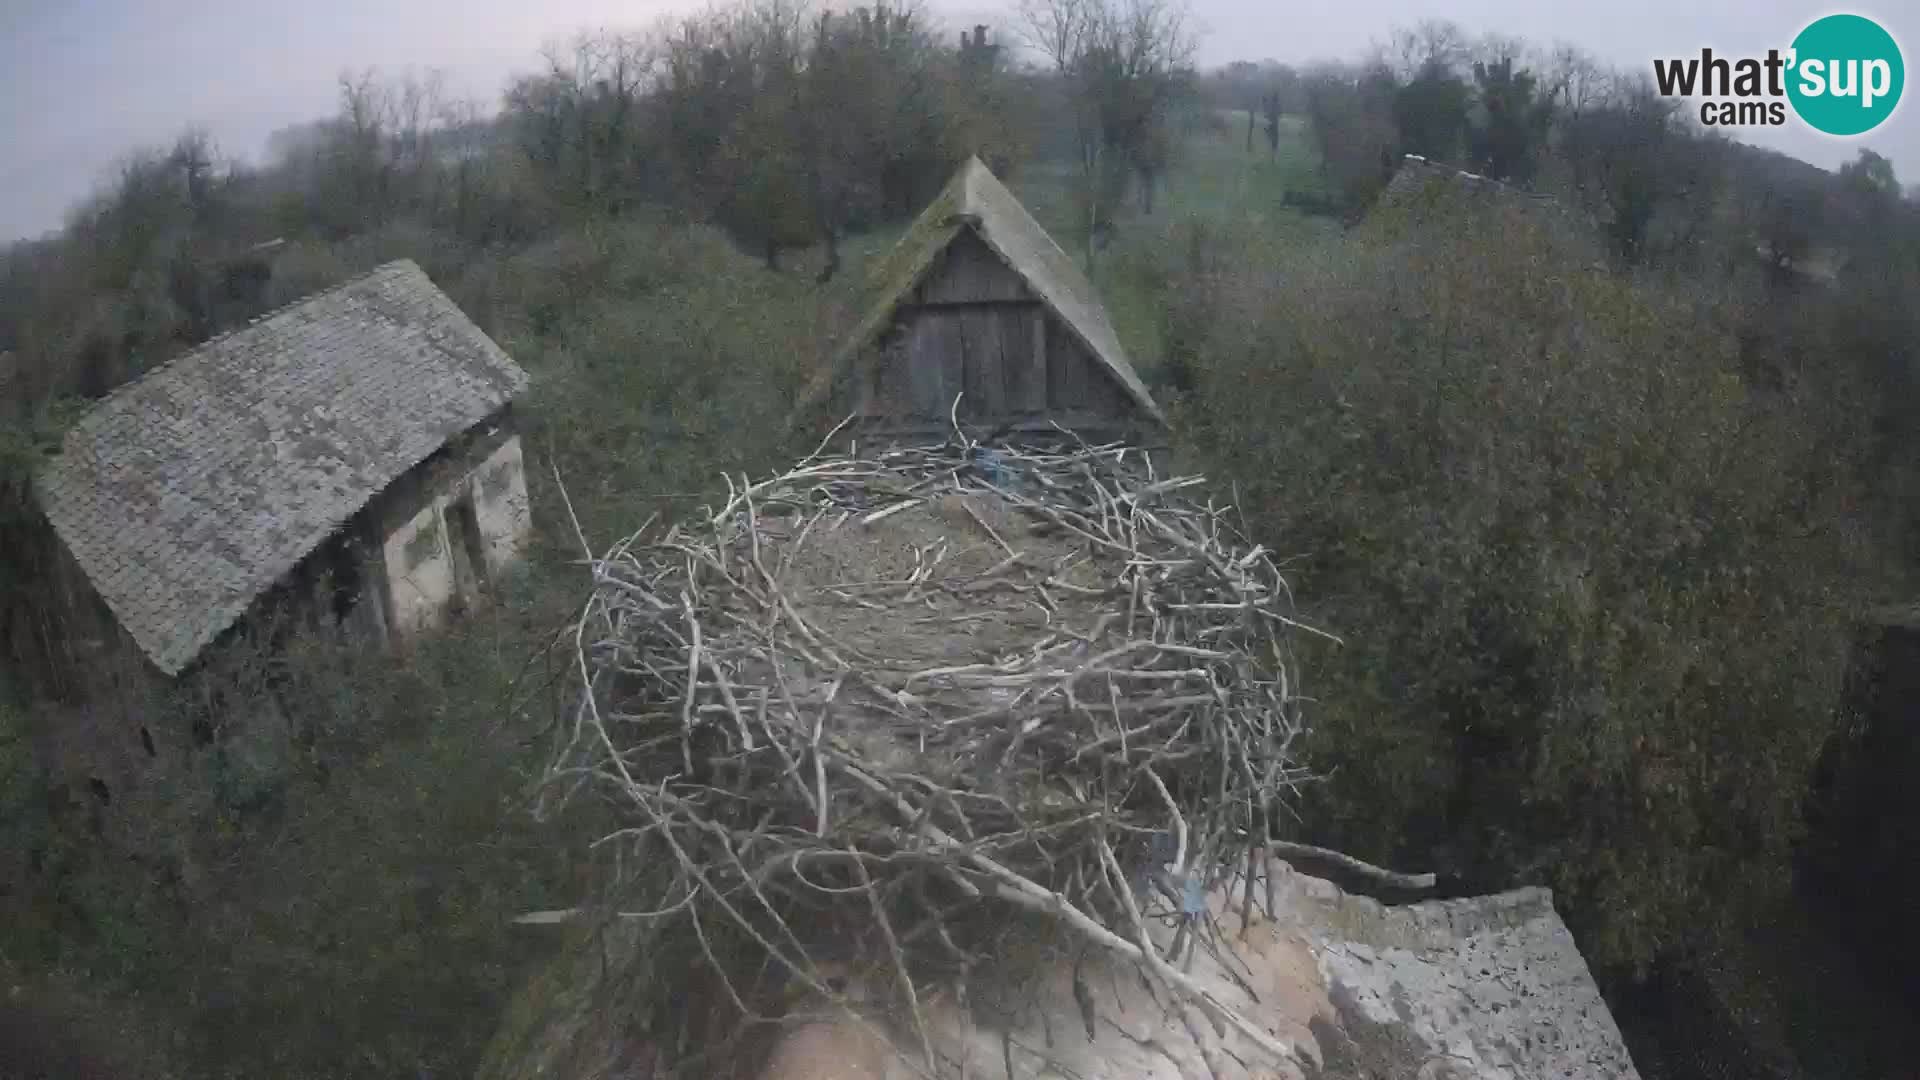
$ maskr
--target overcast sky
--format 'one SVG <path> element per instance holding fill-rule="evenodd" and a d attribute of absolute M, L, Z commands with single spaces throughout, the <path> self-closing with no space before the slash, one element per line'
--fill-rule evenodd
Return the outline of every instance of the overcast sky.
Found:
<path fill-rule="evenodd" d="M 458 91 L 493 106 L 509 74 L 532 66 L 543 43 L 591 26 L 643 27 L 665 14 L 701 6 L 684 0 L 331 0 L 327 3 L 242 0 L 0 0 L 0 241 L 57 227 L 63 212 L 88 193 L 121 154 L 197 125 L 210 131 L 224 153 L 257 160 L 272 130 L 331 112 L 339 74 L 347 68 L 442 69 Z M 1833 9 L 1809 0 L 1616 0 L 1601 4 L 1558 4 L 1527 0 L 1288 0 L 1190 0 L 1204 31 L 1201 60 L 1210 66 L 1236 59 L 1356 58 L 1392 28 L 1430 17 L 1451 18 L 1469 31 L 1575 43 L 1607 62 L 1646 70 L 1655 56 L 1684 56 L 1708 45 L 1725 54 L 1746 55 L 1786 46 L 1802 24 Z M 1910 101 L 1863 142 L 1893 159 L 1904 182 L 1920 181 L 1920 107 Z M 1750 129 L 1750 139 L 1830 168 L 1852 157 L 1861 140 L 1826 139 L 1795 123 L 1786 129 Z M 1920 14 L 1894 17 L 1907 4 L 1882 1 L 1876 6 L 1843 8 L 1876 18 L 1903 43 L 1909 68 L 1916 62 Z M 934 12 L 957 26 L 978 21 L 1007 25 L 1002 0 L 934 0 Z"/>

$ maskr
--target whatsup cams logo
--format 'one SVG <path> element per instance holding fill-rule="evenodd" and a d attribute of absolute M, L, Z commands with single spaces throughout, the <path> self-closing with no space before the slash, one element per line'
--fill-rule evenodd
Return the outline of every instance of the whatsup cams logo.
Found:
<path fill-rule="evenodd" d="M 1655 85 L 1662 97 L 1699 99 L 1698 116 L 1703 125 L 1722 127 L 1785 125 L 1790 112 L 1817 131 L 1836 136 L 1856 136 L 1880 126 L 1896 109 L 1904 86 L 1904 66 L 1901 52 L 1891 33 L 1873 20 L 1854 14 L 1832 14 L 1814 21 L 1801 30 L 1786 50 L 1770 49 L 1764 57 L 1728 58 L 1703 47 L 1698 57 L 1654 60 Z"/>

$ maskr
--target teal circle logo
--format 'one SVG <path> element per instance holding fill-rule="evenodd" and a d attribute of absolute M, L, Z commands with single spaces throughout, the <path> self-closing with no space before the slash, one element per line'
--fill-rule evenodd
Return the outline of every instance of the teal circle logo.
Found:
<path fill-rule="evenodd" d="M 1898 45 L 1886 30 L 1870 19 L 1849 13 L 1823 17 L 1806 26 L 1793 41 L 1787 95 L 1800 118 L 1818 131 L 1835 136 L 1856 136 L 1876 128 L 1894 112 L 1904 87 L 1904 65 Z"/>

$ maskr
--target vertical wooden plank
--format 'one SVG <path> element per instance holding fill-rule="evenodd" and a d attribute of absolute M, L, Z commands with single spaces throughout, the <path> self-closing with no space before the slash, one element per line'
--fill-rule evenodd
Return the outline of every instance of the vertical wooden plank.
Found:
<path fill-rule="evenodd" d="M 1047 325 L 1050 315 L 1044 307 L 1036 305 L 1030 314 L 1029 331 L 1032 343 L 1031 372 L 1031 383 L 1028 401 L 1030 410 L 1037 413 L 1049 411 L 1052 399 L 1049 388 L 1049 351 L 1047 337 Z"/>
<path fill-rule="evenodd" d="M 852 413 L 862 416 L 872 415 L 880 398 L 881 380 L 885 377 L 888 358 L 883 348 L 875 344 L 863 348 L 860 355 L 855 359 L 855 385 L 852 391 Z"/>
<path fill-rule="evenodd" d="M 1079 343 L 1053 319 L 1048 318 L 1047 347 L 1051 377 L 1050 395 L 1053 410 L 1061 412 L 1076 412 L 1084 410 L 1087 404 L 1087 359 Z"/>
<path fill-rule="evenodd" d="M 961 315 L 967 372 L 968 413 L 978 417 L 998 418 L 1004 413 L 1006 368 L 1001 339 L 1001 323 L 1013 313 L 1005 309 L 986 308 L 967 311 Z"/>
<path fill-rule="evenodd" d="M 995 313 L 993 324 L 993 342 L 1000 357 L 1000 414 L 1007 415 L 1020 412 L 1020 403 L 1027 389 L 1027 352 L 1021 336 L 1027 327 L 1027 314 L 1018 307 L 1001 307 Z"/>
<path fill-rule="evenodd" d="M 1033 310 L 1025 308 L 1007 309 L 1001 323 L 1002 351 L 1006 377 L 1005 407 L 1009 414 L 1018 416 L 1032 413 L 1035 409 L 1033 402 Z M 1044 397 L 1044 371 L 1039 393 Z"/>
<path fill-rule="evenodd" d="M 905 359 L 908 367 L 908 381 L 912 414 L 921 417 L 944 415 L 944 364 L 941 345 L 941 324 L 937 317 L 925 311 L 915 314 L 907 331 Z"/>
<path fill-rule="evenodd" d="M 861 415 L 898 419 L 911 416 L 915 410 L 911 341 L 911 324 L 897 328 L 880 349 L 867 381 L 871 389 L 871 398 Z"/>
<path fill-rule="evenodd" d="M 990 362 L 980 338 L 980 322 L 975 311 L 959 309 L 950 314 L 955 333 L 956 350 L 960 358 L 961 376 L 961 390 L 965 393 L 960 405 L 960 415 L 970 417 L 982 415 L 986 404 L 985 376 Z"/>
<path fill-rule="evenodd" d="M 916 292 L 917 302 L 934 304 L 1014 301 L 1029 298 L 1031 294 L 1023 279 L 1013 271 L 977 237 L 970 232 L 963 232 L 942 253 Z"/>
<path fill-rule="evenodd" d="M 892 343 L 885 370 L 880 382 L 880 404 L 877 412 L 892 417 L 903 418 L 913 416 L 917 410 L 915 371 L 911 349 L 912 339 L 909 327 L 903 327 Z"/>
<path fill-rule="evenodd" d="M 916 306 L 934 301 L 940 289 L 940 284 L 946 276 L 947 252 L 943 251 L 936 254 L 925 272 L 906 299 L 906 302 Z"/>
<path fill-rule="evenodd" d="M 988 403 L 995 417 L 1003 416 L 1009 409 L 1008 387 L 1008 374 L 1015 361 L 1006 347 L 1008 328 L 1018 324 L 1021 312 L 1014 308 L 1000 307 L 983 311 L 983 335 L 988 342 L 992 365 L 987 381 Z"/>
<path fill-rule="evenodd" d="M 1033 311 L 1029 308 L 1008 306 L 998 309 L 996 326 L 1001 362 L 1002 410 L 1006 415 L 1015 416 L 1029 414 L 1035 410 L 1033 399 L 1035 395 L 1033 361 Z M 1044 369 L 1040 373 L 1039 394 L 1044 397 Z"/>
<path fill-rule="evenodd" d="M 946 264 L 947 272 L 943 280 L 940 299 L 947 302 L 964 303 L 986 301 L 996 298 L 997 276 L 996 267 L 980 259 L 966 247 L 956 244 L 948 253 Z"/>
<path fill-rule="evenodd" d="M 1118 418 L 1127 414 L 1130 410 L 1125 390 L 1103 364 L 1089 356 L 1086 363 L 1087 381 L 1085 407 L 1088 411 L 1101 416 Z"/>
<path fill-rule="evenodd" d="M 925 316 L 939 327 L 936 336 L 941 373 L 941 392 L 936 413 L 938 417 L 947 418 L 952 415 L 956 397 L 966 389 L 965 375 L 967 343 L 963 321 L 957 312 L 930 312 Z M 968 412 L 972 404 L 970 399 L 959 402 L 962 416 Z"/>
<path fill-rule="evenodd" d="M 1043 316 L 1040 332 L 1046 364 L 1047 396 L 1047 407 L 1049 412 L 1057 412 L 1065 409 L 1065 387 L 1064 358 L 1062 351 L 1058 346 L 1052 327 L 1052 318 L 1050 314 Z"/>

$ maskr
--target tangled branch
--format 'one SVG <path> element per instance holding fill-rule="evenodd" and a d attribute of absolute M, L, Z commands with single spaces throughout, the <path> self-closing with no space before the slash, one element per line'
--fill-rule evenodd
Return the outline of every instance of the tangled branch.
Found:
<path fill-rule="evenodd" d="M 787 472 L 756 483 L 729 481 L 729 498 L 697 525 L 640 532 L 589 558 L 594 583 L 572 639 L 582 694 L 555 754 L 549 781 L 559 792 L 597 791 L 618 809 L 623 827 L 604 838 L 629 864 L 655 867 L 632 914 L 686 922 L 740 1014 L 760 1016 L 751 973 L 768 964 L 830 1000 L 847 965 L 865 963 L 890 986 L 930 1076 L 941 1068 L 926 1012 L 928 1000 L 1000 959 L 1009 925 L 1045 926 L 1079 952 L 1094 947 L 1133 963 L 1166 990 L 1211 1063 L 1222 1032 L 1273 1058 L 1291 1049 L 1186 976 L 1179 955 L 1205 940 L 1206 897 L 1223 889 L 1249 909 L 1276 813 L 1307 774 L 1292 754 L 1303 727 L 1291 664 L 1292 617 L 1288 587 L 1268 552 L 1236 538 L 1222 508 L 1193 501 L 1199 478 L 1159 478 L 1137 450 L 1063 438 L 1055 446 L 985 446 L 964 440 L 868 455 L 812 455 Z M 720 930 L 758 956 L 721 955 Z"/>

